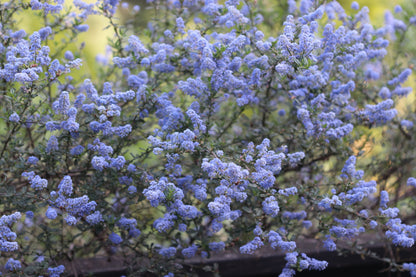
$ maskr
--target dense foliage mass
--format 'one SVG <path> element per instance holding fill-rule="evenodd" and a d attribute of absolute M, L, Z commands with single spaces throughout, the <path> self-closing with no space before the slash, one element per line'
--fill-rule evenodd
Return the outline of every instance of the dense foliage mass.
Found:
<path fill-rule="evenodd" d="M 299 239 L 314 238 L 321 241 L 322 250 L 337 251 L 344 249 L 390 262 L 391 270 L 407 270 L 416 277 L 416 265 L 402 260 L 391 251 L 388 257 L 377 257 L 356 239 L 363 233 L 370 234 L 387 247 L 412 247 L 416 238 L 416 225 L 411 225 L 414 217 L 416 179 L 412 177 L 415 160 L 414 110 L 405 104 L 412 102 L 411 88 L 404 85 L 412 74 L 413 55 L 411 41 L 416 22 L 412 5 L 385 13 L 385 26 L 375 27 L 369 21 L 369 9 L 356 3 L 344 8 L 337 1 L 301 0 L 265 8 L 266 2 L 199 0 L 148 1 L 142 8 L 113 0 L 103 0 L 91 4 L 81 1 L 11 0 L 0 3 L 0 211 L 0 263 L 6 276 L 66 276 L 65 261 L 99 255 L 118 255 L 124 257 L 131 277 L 145 271 L 168 276 L 187 274 L 177 263 L 196 256 L 207 258 L 225 249 L 251 255 L 264 246 L 285 253 L 286 265 L 280 276 L 293 276 L 299 270 L 324 270 L 328 263 L 309 257 L 298 249 Z M 75 39 L 90 28 L 85 22 L 90 15 L 105 17 L 114 35 L 109 41 L 109 54 L 97 57 L 95 73 L 76 74 L 83 66 L 83 44 Z M 42 28 L 30 34 L 16 26 L 22 14 L 42 23 Z M 151 17 L 146 29 L 135 23 L 133 13 Z M 117 8 L 123 9 L 129 19 L 117 19 Z M 145 257 L 149 263 L 139 264 Z"/>

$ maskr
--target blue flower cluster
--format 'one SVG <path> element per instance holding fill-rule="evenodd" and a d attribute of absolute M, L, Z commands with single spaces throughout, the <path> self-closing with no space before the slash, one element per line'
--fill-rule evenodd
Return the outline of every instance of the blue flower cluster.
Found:
<path fill-rule="evenodd" d="M 32 188 L 36 190 L 40 190 L 44 189 L 48 186 L 48 182 L 47 180 L 42 178 L 38 175 L 35 175 L 35 172 L 31 171 L 29 172 L 24 172 L 23 171 L 22 176 L 28 178 Z M 33 158 L 32 160 L 34 160 Z"/>
<path fill-rule="evenodd" d="M 58 277 L 62 274 L 64 273 L 65 269 L 66 268 L 62 265 L 59 265 L 59 266 L 52 268 L 53 267 L 48 268 L 48 272 L 50 277 Z"/>
<path fill-rule="evenodd" d="M 366 159 L 375 131 L 390 136 L 396 131 L 401 137 L 394 140 L 407 147 L 414 141 L 414 116 L 396 109 L 397 100 L 411 94 L 412 88 L 406 86 L 414 71 L 398 50 L 405 44 L 407 31 L 416 25 L 416 18 L 400 6 L 385 14 L 385 25 L 376 29 L 370 22 L 369 9 L 354 1 L 348 10 L 336 1 L 288 0 L 281 25 L 270 18 L 265 20 L 256 1 L 226 0 L 147 1 L 144 8 L 154 18 L 145 26 L 136 26 L 136 22 L 117 18 L 143 12 L 138 5 L 128 10 L 129 4 L 114 0 L 105 0 L 92 3 L 75 0 L 68 7 L 64 0 L 33 0 L 21 3 L 0 4 L 0 98 L 4 103 L 0 118 L 6 131 L 0 133 L 0 153 L 1 175 L 0 201 L 9 214 L 0 217 L 0 252 L 13 252 L 24 261 L 34 261 L 38 275 L 61 276 L 66 268 L 57 262 L 95 253 L 149 258 L 150 268 L 159 263 L 158 274 L 168 276 L 183 270 L 171 261 L 160 263 L 161 259 L 189 259 L 198 256 L 204 258 L 237 245 L 241 254 L 252 254 L 265 245 L 285 253 L 286 265 L 280 276 L 294 276 L 296 271 L 325 269 L 328 262 L 315 260 L 298 249 L 299 239 L 307 236 L 319 239 L 324 249 L 335 251 L 350 243 L 353 249 L 361 233 L 377 231 L 384 234 L 388 241 L 400 247 L 412 247 L 416 238 L 416 227 L 399 218 L 401 212 L 389 195 L 392 189 L 390 175 L 396 173 L 401 162 L 412 165 L 412 154 L 390 155 L 387 162 L 372 163 L 362 170 L 356 170 L 362 156 Z M 93 63 L 85 59 L 84 44 L 76 40 L 81 32 L 91 33 L 94 28 L 86 23 L 90 15 L 102 16 L 114 34 L 104 55 L 97 56 L 98 69 L 87 72 Z M 29 33 L 18 27 L 16 14 L 21 12 L 41 20 L 43 28 Z M 396 182 L 408 177 L 406 191 L 394 197 L 400 201 L 416 186 L 416 181 L 407 170 Z M 6 272 L 18 273 L 27 264 L 11 258 L 4 262 Z M 392 260 L 392 268 L 409 271 L 416 276 L 416 266 L 412 263 L 398 264 Z M 17 233 L 12 231 L 12 224 L 20 220 L 21 212 L 27 214 Z M 25 247 L 18 247 L 17 234 L 30 241 Z M 130 266 L 132 276 L 139 274 Z"/>
<path fill-rule="evenodd" d="M 73 185 L 72 180 L 70 176 L 64 176 L 58 186 L 58 191 L 52 191 L 50 194 L 50 205 L 46 212 L 46 217 L 52 220 L 56 218 L 59 212 L 65 213 L 65 220 L 68 225 L 76 225 L 81 218 L 87 222 L 92 225 L 98 224 L 99 222 L 103 221 L 103 217 L 99 211 L 94 211 L 97 205 L 95 201 L 89 201 L 89 197 L 85 195 L 80 197 L 73 198 L 69 198 L 73 193 Z"/>
<path fill-rule="evenodd" d="M 21 217 L 21 213 L 17 212 L 10 215 L 3 215 L 0 219 L 0 251 L 3 252 L 12 252 L 18 250 L 18 243 L 15 241 L 17 237 L 16 233 L 14 232 L 10 229 L 13 223 L 17 222 Z M 11 260 L 12 260 L 11 264 L 15 264 L 15 263 L 12 258 Z M 21 264 L 17 261 L 15 261 L 19 263 L 19 269 Z"/>

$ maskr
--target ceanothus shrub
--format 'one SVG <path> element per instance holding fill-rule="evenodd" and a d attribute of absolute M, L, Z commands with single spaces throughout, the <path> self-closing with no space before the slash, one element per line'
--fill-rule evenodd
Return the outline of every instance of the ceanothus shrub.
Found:
<path fill-rule="evenodd" d="M 416 23 L 411 4 L 403 10 L 400 6 L 385 14 L 385 25 L 377 28 L 370 23 L 369 9 L 356 2 L 347 8 L 335 1 L 289 0 L 270 15 L 264 12 L 263 1 L 217 0 L 149 1 L 141 7 L 113 0 L 88 3 L 78 0 L 40 0 L 20 1 L 12 0 L 0 3 L 0 177 L 0 259 L 4 276 L 65 276 L 65 261 L 97 255 L 129 257 L 129 274 L 136 277 L 140 270 L 168 276 L 189 274 L 177 265 L 181 260 L 196 257 L 206 258 L 220 251 L 239 251 L 241 255 L 252 254 L 265 246 L 284 253 L 286 265 L 280 276 L 294 276 L 296 271 L 325 269 L 328 264 L 300 252 L 298 245 L 302 238 L 316 238 L 327 251 L 337 251 L 346 247 L 354 253 L 368 254 L 358 240 L 361 235 L 379 233 L 386 246 L 413 247 L 416 236 L 416 227 L 411 221 L 416 203 L 414 197 L 416 182 L 413 123 L 416 117 L 410 106 L 411 87 L 405 86 L 412 73 L 415 49 L 411 46 Z M 86 20 L 92 15 L 103 17 L 114 34 L 109 40 L 108 54 L 97 56 L 93 72 L 83 68 L 88 58 L 77 36 L 90 30 Z M 416 265 L 389 257 L 377 257 L 389 262 L 393 270 L 407 270 L 416 276 Z M 21 15 L 29 16 L 43 27 L 31 33 L 17 27 Z M 141 257 L 150 260 L 148 269 L 136 263 Z M 147 21 L 145 27 L 137 19 L 137 13 Z"/>

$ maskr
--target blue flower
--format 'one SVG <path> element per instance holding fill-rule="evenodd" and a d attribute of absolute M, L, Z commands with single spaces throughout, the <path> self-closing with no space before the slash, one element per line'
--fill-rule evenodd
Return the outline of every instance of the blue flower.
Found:
<path fill-rule="evenodd" d="M 59 150 L 59 144 L 57 139 L 53 134 L 49 139 L 47 144 L 46 147 L 46 151 L 47 153 L 51 153 Z"/>
<path fill-rule="evenodd" d="M 217 252 L 224 250 L 225 246 L 225 243 L 221 241 L 219 242 L 211 242 L 209 243 L 209 247 L 212 251 Z"/>
<path fill-rule="evenodd" d="M 65 266 L 61 265 L 58 266 L 53 268 L 51 267 L 48 268 L 48 272 L 50 277 L 60 277 L 60 275 L 64 273 L 65 269 Z"/>
<path fill-rule="evenodd" d="M 21 265 L 20 261 L 16 260 L 12 259 L 14 258 L 9 258 L 4 267 L 5 270 L 9 272 L 13 272 L 17 271 L 21 269 Z"/>
<path fill-rule="evenodd" d="M 59 194 L 68 196 L 72 195 L 73 189 L 72 180 L 70 176 L 64 176 L 64 177 L 61 181 L 58 186 L 59 191 L 58 192 Z"/>
<path fill-rule="evenodd" d="M 355 10 L 359 10 L 359 5 L 355 0 L 353 3 L 352 1 L 351 8 L 351 9 Z"/>
<path fill-rule="evenodd" d="M 30 156 L 27 160 L 28 165 L 29 164 L 36 165 L 39 161 L 39 159 L 38 158 L 34 156 Z"/>
<path fill-rule="evenodd" d="M 72 52 L 68 50 L 68 52 L 67 50 L 64 54 L 65 59 L 70 60 L 70 61 L 74 60 L 74 56 Z"/>
<path fill-rule="evenodd" d="M 413 122 L 408 120 L 401 120 L 400 124 L 403 128 L 408 130 L 412 128 L 413 126 Z"/>
<path fill-rule="evenodd" d="M 35 189 L 36 190 L 41 190 L 47 187 L 48 183 L 48 181 L 47 180 L 42 178 L 38 175 L 34 175 L 36 174 L 32 171 L 30 172 L 23 172 L 22 175 L 23 177 L 27 177 L 31 185 L 31 187 Z"/>
<path fill-rule="evenodd" d="M 87 24 L 80 24 L 82 25 L 78 25 L 74 27 L 74 28 L 80 32 L 84 32 L 88 31 L 89 27 Z"/>
<path fill-rule="evenodd" d="M 104 220 L 100 212 L 99 211 L 95 211 L 95 212 L 91 214 L 86 217 L 86 221 L 91 225 L 95 225 L 100 223 L 100 222 L 104 221 Z"/>
<path fill-rule="evenodd" d="M 13 112 L 9 117 L 9 121 L 16 123 L 18 123 L 20 120 L 20 116 L 15 112 Z"/>
<path fill-rule="evenodd" d="M 109 239 L 112 243 L 117 245 L 118 244 L 122 243 L 123 239 L 117 234 L 113 232 L 109 235 Z"/>
<path fill-rule="evenodd" d="M 384 190 L 380 192 L 380 208 L 387 208 L 387 204 L 389 200 L 388 192 Z"/>
<path fill-rule="evenodd" d="M 187 258 L 191 258 L 195 256 L 197 249 L 198 251 L 198 246 L 194 245 L 192 245 L 188 247 L 183 249 L 181 252 L 184 257 Z"/>
<path fill-rule="evenodd" d="M 167 258 L 173 258 L 175 256 L 176 252 L 176 248 L 174 247 L 170 247 L 166 248 L 161 248 L 158 253 L 164 257 Z"/>
<path fill-rule="evenodd" d="M 57 217 L 57 213 L 55 209 L 51 207 L 48 207 L 48 208 L 45 215 L 46 215 L 47 218 L 52 220 L 56 218 Z"/>
<path fill-rule="evenodd" d="M 70 150 L 70 155 L 74 156 L 78 156 L 81 155 L 84 150 L 84 147 L 80 145 L 78 145 L 76 146 L 71 149 Z"/>
<path fill-rule="evenodd" d="M 336 249 L 336 245 L 334 241 L 329 237 L 331 236 L 327 236 L 327 239 L 323 242 L 324 244 L 324 248 L 328 250 L 329 251 L 335 251 Z"/>
<path fill-rule="evenodd" d="M 262 204 L 264 213 L 273 217 L 276 217 L 280 209 L 276 200 L 274 196 L 270 196 L 264 200 Z"/>
<path fill-rule="evenodd" d="M 265 244 L 262 242 L 260 237 L 255 237 L 253 240 L 246 244 L 240 247 L 240 253 L 245 254 L 254 254 L 255 250 L 259 249 L 260 248 Z"/>
<path fill-rule="evenodd" d="M 154 221 L 153 226 L 158 232 L 163 233 L 163 232 L 165 233 L 173 227 L 175 223 L 174 221 L 177 217 L 175 215 L 171 214 L 164 214 L 166 215 L 162 218 L 159 218 Z"/>
<path fill-rule="evenodd" d="M 105 168 L 109 167 L 109 163 L 106 161 L 104 157 L 98 156 L 94 156 L 92 160 L 91 159 L 91 163 L 94 169 L 101 171 Z"/>

